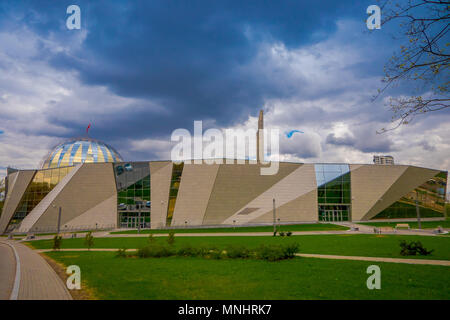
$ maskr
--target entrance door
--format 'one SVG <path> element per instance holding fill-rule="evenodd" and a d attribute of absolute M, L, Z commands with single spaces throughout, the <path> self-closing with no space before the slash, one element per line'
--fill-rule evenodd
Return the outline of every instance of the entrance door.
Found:
<path fill-rule="evenodd" d="M 349 219 L 349 215 L 350 207 L 347 205 L 320 205 L 319 208 L 319 221 L 335 222 L 348 221 Z"/>

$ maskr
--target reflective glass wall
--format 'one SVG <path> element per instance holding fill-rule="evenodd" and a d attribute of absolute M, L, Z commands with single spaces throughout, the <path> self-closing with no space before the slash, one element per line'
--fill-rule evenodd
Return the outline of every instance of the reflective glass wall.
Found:
<path fill-rule="evenodd" d="M 351 200 L 350 169 L 348 164 L 315 164 L 315 170 L 318 194 L 318 203 L 319 211 L 318 215 L 319 221 L 347 221 L 351 220 Z"/>
<path fill-rule="evenodd" d="M 151 198 L 150 175 L 149 162 L 122 162 L 120 163 L 115 163 L 114 168 L 118 195 L 117 199 L 118 211 L 118 226 L 122 228 L 136 228 L 140 225 L 141 228 L 150 227 Z"/>
<path fill-rule="evenodd" d="M 38 170 L 35 174 L 31 182 L 28 186 L 10 222 L 7 230 L 11 230 L 19 225 L 21 222 L 36 206 L 60 181 L 64 177 L 75 167 L 64 167 L 53 169 L 48 169 Z"/>
<path fill-rule="evenodd" d="M 176 164 L 174 162 L 173 167 L 171 181 L 169 194 L 168 211 L 167 210 L 166 226 L 170 226 L 172 221 L 173 213 L 175 208 L 176 200 L 181 180 L 182 173 L 184 165 L 184 163 Z"/>
<path fill-rule="evenodd" d="M 445 213 L 445 200 L 447 181 L 447 172 L 442 171 L 434 177 L 410 192 L 371 219 L 407 218 L 413 218 L 417 217 L 416 206 L 416 201 L 417 199 L 421 218 L 422 217 L 442 217 Z"/>

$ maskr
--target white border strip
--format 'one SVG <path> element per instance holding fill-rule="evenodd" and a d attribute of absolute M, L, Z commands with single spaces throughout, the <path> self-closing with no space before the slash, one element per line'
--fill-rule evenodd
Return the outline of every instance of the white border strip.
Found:
<path fill-rule="evenodd" d="M 14 246 L 8 242 L 2 242 L 5 243 L 11 247 L 14 253 L 16 261 L 16 271 L 13 289 L 10 296 L 10 300 L 17 300 L 18 298 L 19 291 L 20 285 L 20 280 L 21 276 L 20 275 L 21 271 L 20 266 L 20 261 L 19 256 Z"/>

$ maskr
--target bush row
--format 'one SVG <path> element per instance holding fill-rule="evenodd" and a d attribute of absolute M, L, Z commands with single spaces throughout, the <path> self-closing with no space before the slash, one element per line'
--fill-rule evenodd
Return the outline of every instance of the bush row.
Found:
<path fill-rule="evenodd" d="M 295 254 L 299 252 L 299 246 L 297 243 L 274 245 L 262 245 L 252 250 L 245 247 L 235 245 L 226 247 L 225 251 L 213 246 L 205 246 L 195 247 L 188 245 L 186 245 L 176 250 L 173 246 L 154 243 L 152 243 L 142 248 L 138 249 L 137 253 L 128 255 L 125 249 L 120 249 L 117 253 L 118 257 L 136 256 L 140 258 L 146 258 L 150 257 L 155 258 L 174 256 L 191 257 L 201 257 L 209 259 L 256 259 L 270 261 L 276 261 L 294 258 Z"/>

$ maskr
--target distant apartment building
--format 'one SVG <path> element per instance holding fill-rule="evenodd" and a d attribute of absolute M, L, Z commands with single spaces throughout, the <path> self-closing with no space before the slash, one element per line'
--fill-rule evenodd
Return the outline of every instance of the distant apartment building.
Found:
<path fill-rule="evenodd" d="M 393 157 L 388 155 L 384 156 L 380 156 L 374 155 L 373 160 L 374 164 L 383 165 L 394 165 L 394 159 Z"/>

